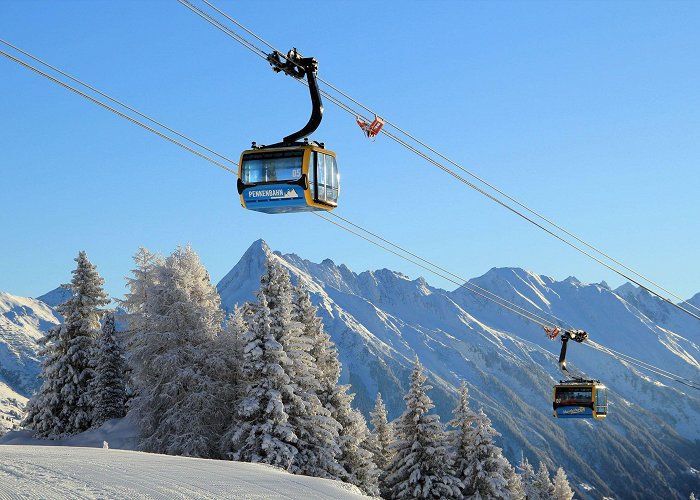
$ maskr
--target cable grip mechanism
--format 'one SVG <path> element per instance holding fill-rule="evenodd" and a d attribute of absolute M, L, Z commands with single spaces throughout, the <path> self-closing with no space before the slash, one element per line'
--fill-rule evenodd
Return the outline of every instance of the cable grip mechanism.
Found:
<path fill-rule="evenodd" d="M 267 56 L 268 61 L 276 73 L 283 72 L 288 75 L 300 80 L 306 76 L 312 103 L 312 113 L 306 125 L 298 131 L 283 138 L 282 145 L 291 145 L 300 139 L 307 137 L 317 129 L 321 122 L 323 114 L 323 108 L 320 91 L 317 81 L 318 63 L 316 59 L 311 57 L 307 58 L 302 56 L 295 47 L 284 56 L 279 51 L 275 51 Z"/>

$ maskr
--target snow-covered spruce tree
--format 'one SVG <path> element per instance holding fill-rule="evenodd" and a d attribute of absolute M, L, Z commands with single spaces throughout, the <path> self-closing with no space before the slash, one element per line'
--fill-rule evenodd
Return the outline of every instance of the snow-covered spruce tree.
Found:
<path fill-rule="evenodd" d="M 324 329 L 316 307 L 312 305 L 309 294 L 299 285 L 294 288 L 296 317 L 301 324 L 306 338 L 311 347 L 309 353 L 314 361 L 316 382 L 313 388 L 322 406 L 328 411 L 332 422 L 338 425 L 335 437 L 338 449 L 334 453 L 341 468 L 337 478 L 355 485 L 369 495 L 379 495 L 378 478 L 380 472 L 375 466 L 371 449 L 371 436 L 365 420 L 360 412 L 352 408 L 353 394 L 348 393 L 350 385 L 338 385 L 341 369 L 336 347 Z"/>
<path fill-rule="evenodd" d="M 554 485 L 551 480 L 548 470 L 544 462 L 540 462 L 539 467 L 534 479 L 533 486 L 538 499 L 543 500 L 550 500 L 554 498 Z"/>
<path fill-rule="evenodd" d="M 341 366 L 336 347 L 329 336 L 325 331 L 321 318 L 317 314 L 317 309 L 313 307 L 307 293 L 303 290 L 297 287 L 296 292 L 297 297 L 303 298 L 306 306 L 300 303 L 297 307 L 301 310 L 307 309 L 307 313 L 301 313 L 305 332 L 311 337 L 311 354 L 318 370 L 318 378 L 319 386 L 317 394 L 323 406 L 331 409 L 331 401 L 335 392 L 341 390 L 338 385 L 341 372 Z"/>
<path fill-rule="evenodd" d="M 43 340 L 42 386 L 29 402 L 23 426 L 34 429 L 37 437 L 55 439 L 87 430 L 92 424 L 93 409 L 90 391 L 94 374 L 91 362 L 95 347 L 95 340 L 100 328 L 100 307 L 107 305 L 109 301 L 103 289 L 104 282 L 83 250 L 76 259 L 77 265 L 71 283 L 63 286 L 71 290 L 72 296 L 56 309 L 64 318 L 63 324 L 51 328 Z"/>
<path fill-rule="evenodd" d="M 242 399 L 238 409 L 238 417 L 225 436 L 224 449 L 230 450 L 230 456 L 235 460 L 266 463 L 287 469 L 291 466 L 297 453 L 296 443 L 298 439 L 289 421 L 288 406 L 301 406 L 287 371 L 291 362 L 271 325 L 270 310 L 266 296 L 262 291 L 257 291 L 258 301 L 254 308 L 254 313 L 249 323 L 249 329 L 243 336 L 244 343 L 242 369 L 242 377 L 245 383 L 242 393 Z"/>
<path fill-rule="evenodd" d="M 425 385 L 426 378 L 417 356 L 411 377 L 409 391 L 404 397 L 408 409 L 399 417 L 394 427 L 396 438 L 393 447 L 395 454 L 387 472 L 386 484 L 392 498 L 461 498 L 461 483 L 452 468 L 452 462 L 446 447 L 447 438 L 437 415 L 429 415 L 428 411 L 434 407 L 426 392 L 432 387 Z"/>
<path fill-rule="evenodd" d="M 292 287 L 289 275 L 278 262 L 271 262 L 280 276 L 281 289 L 290 289 L 292 300 L 291 320 L 299 327 L 289 329 L 289 334 L 283 337 L 283 345 L 291 361 L 290 376 L 304 402 L 306 410 L 302 415 L 291 415 L 291 422 L 295 426 L 298 439 L 297 446 L 298 452 L 291 470 L 296 473 L 334 479 L 348 479 L 337 458 L 342 458 L 342 451 L 339 445 L 339 432 L 341 425 L 324 405 L 319 397 L 319 393 L 323 393 L 321 368 L 313 354 L 314 347 L 325 342 L 322 323 L 308 293 L 301 285 Z"/>
<path fill-rule="evenodd" d="M 376 438 L 377 450 L 374 461 L 379 469 L 384 470 L 391 461 L 393 457 L 393 452 L 390 448 L 394 438 L 393 428 L 388 419 L 388 413 L 383 401 L 381 393 L 378 392 L 375 402 L 375 406 L 372 412 L 370 412 L 372 427 L 373 425 L 373 433 Z"/>
<path fill-rule="evenodd" d="M 384 497 L 388 496 L 388 492 L 384 486 L 387 469 L 393 458 L 393 451 L 391 448 L 394 438 L 393 427 L 388 421 L 387 411 L 382 399 L 381 393 L 377 393 L 374 410 L 370 414 L 373 427 L 373 448 L 374 462 L 380 472 L 379 479 L 380 492 Z"/>
<path fill-rule="evenodd" d="M 153 266 L 154 276 L 148 288 L 140 318 L 132 331 L 128 349 L 138 395 L 134 398 L 132 406 L 137 416 L 140 434 L 140 448 L 146 451 L 179 455 L 206 457 L 217 455 L 218 439 L 223 432 L 222 401 L 216 395 L 219 391 L 216 380 L 207 375 L 205 361 L 212 353 L 210 347 L 220 330 L 223 317 L 219 297 L 196 253 L 189 246 L 178 248 L 163 262 Z"/>
<path fill-rule="evenodd" d="M 478 418 L 476 413 L 470 408 L 469 403 L 468 388 L 467 383 L 463 381 L 460 388 L 460 399 L 457 406 L 453 411 L 454 418 L 449 422 L 449 426 L 455 430 L 451 432 L 451 447 L 453 451 L 453 467 L 457 476 L 463 484 L 463 493 L 467 488 L 472 489 L 472 477 L 474 467 L 477 462 L 477 454 L 475 446 L 475 431 L 474 424 Z"/>
<path fill-rule="evenodd" d="M 510 500 L 526 500 L 525 489 L 520 475 L 516 473 L 515 469 L 509 462 L 508 467 L 506 473 L 507 487 L 510 496 Z"/>
<path fill-rule="evenodd" d="M 472 462 L 463 473 L 463 478 L 464 487 L 462 491 L 467 498 L 478 494 L 482 498 L 492 498 L 505 499 L 509 497 L 506 477 L 508 473 L 509 464 L 502 454 L 501 449 L 496 446 L 493 441 L 494 437 L 499 435 L 493 428 L 489 419 L 482 409 L 477 416 L 474 429 L 471 434 Z"/>
<path fill-rule="evenodd" d="M 689 498 L 689 500 L 696 500 L 696 496 L 695 496 L 694 492 L 691 492 Z"/>
<path fill-rule="evenodd" d="M 105 315 L 103 326 L 97 338 L 95 355 L 93 360 L 95 375 L 93 380 L 92 397 L 94 405 L 92 423 L 95 428 L 108 420 L 123 417 L 126 412 L 126 395 L 125 364 L 122 349 L 115 337 L 115 325 L 114 314 L 110 312 Z"/>
<path fill-rule="evenodd" d="M 374 463 L 372 452 L 368 449 L 372 446 L 369 441 L 371 436 L 364 417 L 358 410 L 351 408 L 355 394 L 349 393 L 350 385 L 338 385 L 330 398 L 329 407 L 332 416 L 341 426 L 338 438 L 340 453 L 337 459 L 347 474 L 344 480 L 357 486 L 367 494 L 373 496 L 379 495 L 379 487 L 378 480 L 380 472 Z"/>
<path fill-rule="evenodd" d="M 570 500 L 574 497 L 574 493 L 570 486 L 567 476 L 563 468 L 559 467 L 555 475 L 553 483 L 554 483 L 554 499 L 559 500 Z"/>
<path fill-rule="evenodd" d="M 522 485 L 525 495 L 528 500 L 539 500 L 539 494 L 535 484 L 535 472 L 533 467 L 529 462 L 527 458 L 523 456 L 518 467 Z"/>

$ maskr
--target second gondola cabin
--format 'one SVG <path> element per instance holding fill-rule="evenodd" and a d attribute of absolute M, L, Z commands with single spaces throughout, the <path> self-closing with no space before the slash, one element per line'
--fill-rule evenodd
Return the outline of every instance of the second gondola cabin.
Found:
<path fill-rule="evenodd" d="M 599 382 L 594 380 L 579 380 L 563 381 L 554 386 L 554 398 L 553 403 L 554 417 L 561 418 L 587 418 L 602 419 L 607 417 L 607 388 Z"/>
<path fill-rule="evenodd" d="M 340 180 L 335 153 L 314 142 L 267 148 L 254 148 L 243 152 L 240 159 L 238 189 L 242 206 L 247 209 L 268 213 L 284 213 L 308 211 L 329 211 L 337 206 L 340 189 Z"/>

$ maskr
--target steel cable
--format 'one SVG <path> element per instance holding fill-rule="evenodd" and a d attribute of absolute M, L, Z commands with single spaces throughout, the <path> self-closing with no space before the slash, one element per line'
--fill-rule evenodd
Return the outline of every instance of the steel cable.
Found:
<path fill-rule="evenodd" d="M 379 243 L 356 231 L 317 213 L 313 214 L 425 270 L 490 301 L 540 326 L 554 326 L 554 324 L 545 320 L 540 316 L 485 289 L 483 293 L 467 287 L 468 282 L 462 280 L 459 276 L 376 234 L 335 214 L 330 214 L 388 245 Z M 90 101 L 147 130 L 199 157 L 237 176 L 237 171 L 177 140 L 129 116 L 89 95 L 13 56 L 1 50 L 1 55 Z M 583 344 L 622 361 L 695 389 L 700 389 L 700 383 L 684 378 L 628 355 L 615 351 L 595 342 L 588 341 Z M 237 163 L 164 125 L 113 98 L 108 99 L 139 115 L 199 147 L 206 150 L 238 167 Z M 81 82 L 66 73 L 45 63 L 44 64 L 75 82 Z M 417 259 L 416 261 L 390 248 L 390 246 Z M 98 90 L 83 84 L 100 95 L 107 96 Z M 560 322 L 554 315 L 544 313 Z"/>
<path fill-rule="evenodd" d="M 700 312 L 700 307 L 693 305 L 672 292 L 599 249 L 518 200 L 449 158 L 389 120 L 384 119 L 385 124 L 389 125 L 402 134 L 507 199 L 596 253 L 621 267 L 637 277 L 668 294 L 688 306 Z M 511 206 L 468 181 L 451 170 L 383 128 L 383 133 L 393 140 L 444 171 L 478 192 L 568 245 L 572 248 L 662 300 L 670 305 L 699 320 L 700 315 L 696 314 L 603 261 L 530 218 Z M 263 59 L 267 59 L 265 52 L 220 22 L 185 0 L 177 0 L 182 4 L 234 39 L 254 52 Z M 289 61 L 286 55 L 207 0 L 202 0 L 204 3 Z M 377 113 L 319 76 L 318 80 L 336 92 L 368 112 L 377 115 Z M 326 91 L 322 91 L 323 95 L 350 114 L 367 119 L 361 113 L 332 96 Z"/>

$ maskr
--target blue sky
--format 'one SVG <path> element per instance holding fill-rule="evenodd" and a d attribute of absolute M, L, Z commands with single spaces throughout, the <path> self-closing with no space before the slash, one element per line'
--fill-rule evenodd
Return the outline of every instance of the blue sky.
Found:
<path fill-rule="evenodd" d="M 700 183 L 700 5 L 696 2 L 293 2 L 237 2 L 219 0 L 215 3 L 281 49 L 296 48 L 320 60 L 320 75 L 527 204 L 685 297 L 700 291 L 699 247 Z M 0 65 L 0 162 L 3 179 L 0 188 L 0 290 L 34 297 L 68 280 L 78 251 L 84 248 L 105 278 L 109 293 L 119 296 L 138 245 L 166 253 L 190 242 L 217 282 L 255 239 L 263 238 L 275 249 L 318 261 L 328 257 L 357 271 L 387 267 L 415 277 L 426 273 L 308 214 L 273 216 L 243 211 L 239 204 L 234 177 L 2 58 Z M 140 1 L 2 1 L 0 36 L 235 159 L 253 140 L 268 144 L 303 126 L 309 114 L 306 90 L 280 74 L 173 0 Z M 479 276 L 492 267 L 517 266 L 561 279 L 573 274 L 583 281 L 621 284 L 622 280 L 382 137 L 373 143 L 365 140 L 351 117 L 328 102 L 324 119 L 315 137 L 337 152 L 342 178 L 340 214 L 467 277 Z M 431 284 L 453 287 L 427 275 Z"/>

